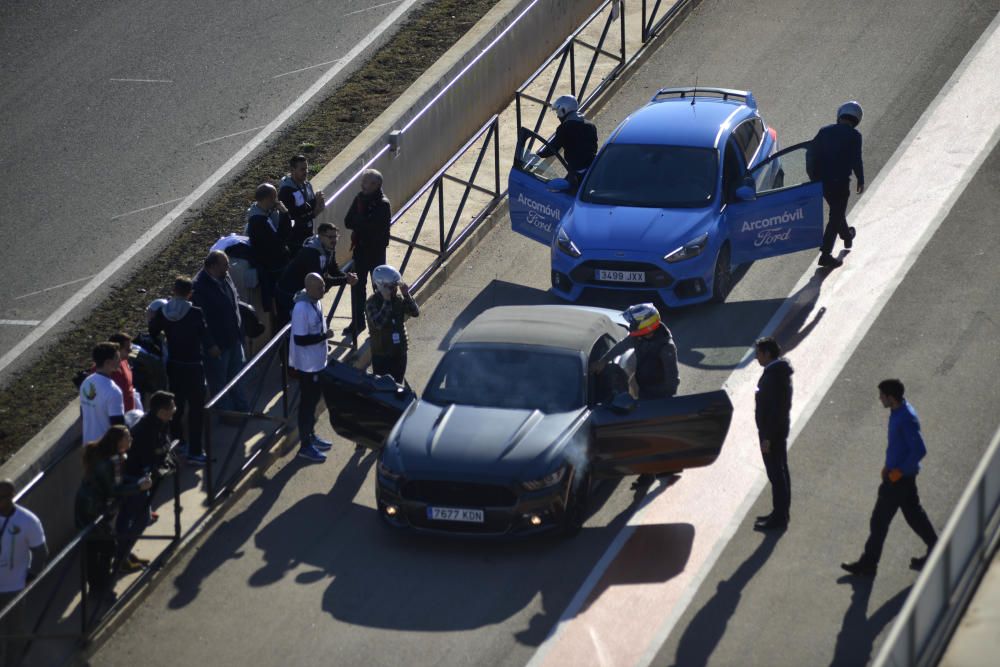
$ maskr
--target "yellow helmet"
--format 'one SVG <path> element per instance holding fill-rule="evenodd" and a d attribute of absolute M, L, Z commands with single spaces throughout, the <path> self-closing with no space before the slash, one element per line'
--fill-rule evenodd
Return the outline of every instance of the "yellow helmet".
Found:
<path fill-rule="evenodd" d="M 623 312 L 623 318 L 629 323 L 629 335 L 635 337 L 647 335 L 656 330 L 661 324 L 661 317 L 656 307 L 651 303 L 644 303 L 631 306 Z"/>

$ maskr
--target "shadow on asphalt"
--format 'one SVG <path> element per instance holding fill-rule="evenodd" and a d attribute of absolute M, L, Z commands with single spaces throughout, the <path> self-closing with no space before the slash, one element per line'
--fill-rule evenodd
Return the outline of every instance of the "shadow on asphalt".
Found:
<path fill-rule="evenodd" d="M 708 664 L 710 657 L 725 633 L 728 622 L 737 609 L 744 589 L 768 560 L 783 533 L 765 533 L 764 538 L 749 557 L 726 579 L 719 582 L 716 592 L 706 604 L 698 611 L 684 631 L 677 648 L 674 665 L 686 667 Z"/>
<path fill-rule="evenodd" d="M 874 580 L 845 575 L 836 581 L 840 584 L 850 584 L 852 591 L 850 604 L 845 614 L 837 640 L 831 667 L 844 667 L 869 664 L 875 640 L 886 626 L 895 618 L 908 596 L 911 586 L 907 587 L 899 592 L 870 614 L 868 612 L 868 605 L 873 588 Z"/>

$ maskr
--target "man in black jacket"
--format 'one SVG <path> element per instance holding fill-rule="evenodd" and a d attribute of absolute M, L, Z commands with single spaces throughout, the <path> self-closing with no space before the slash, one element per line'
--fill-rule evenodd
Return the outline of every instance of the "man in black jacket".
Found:
<path fill-rule="evenodd" d="M 560 123 L 551 142 L 538 151 L 538 156 L 544 158 L 554 155 L 561 149 L 569 170 L 567 178 L 574 187 L 578 186 L 595 158 L 598 148 L 598 136 L 596 126 L 580 113 L 577 99 L 571 95 L 563 95 L 552 104 Z"/>
<path fill-rule="evenodd" d="M 390 240 L 391 204 L 382 191 L 383 177 L 377 170 L 369 169 L 362 173 L 360 181 L 361 192 L 357 194 L 345 217 L 345 227 L 352 231 L 353 267 L 358 279 L 356 283 L 352 283 L 352 324 L 343 331 L 344 335 L 356 336 L 366 328 L 365 310 L 367 298 L 366 288 L 369 276 L 374 268 L 386 264 L 386 251 Z"/>
<path fill-rule="evenodd" d="M 303 244 L 302 249 L 289 263 L 278 282 L 276 290 L 277 312 L 277 328 L 284 327 L 290 320 L 295 295 L 305 287 L 305 277 L 311 273 L 320 274 L 323 278 L 327 289 L 344 284 L 354 285 L 358 279 L 355 273 L 344 273 L 336 262 L 335 250 L 339 237 L 339 230 L 333 225 L 324 221 L 317 226 L 317 235 L 310 238 Z"/>
<path fill-rule="evenodd" d="M 290 172 L 279 182 L 278 197 L 286 208 L 292 220 L 291 232 L 288 238 L 288 248 L 293 256 L 297 254 L 305 240 L 313 236 L 313 220 L 325 207 L 325 200 L 323 191 L 314 191 L 308 179 L 309 168 L 307 158 L 302 155 L 294 155 L 289 162 Z"/>
<path fill-rule="evenodd" d="M 244 334 L 238 294 L 235 284 L 229 274 L 229 259 L 225 252 L 213 249 L 206 258 L 203 269 L 196 275 L 193 285 L 193 302 L 201 308 L 204 314 L 209 342 L 205 362 L 205 373 L 211 395 L 216 395 L 241 371 L 245 363 Z M 241 389 L 238 385 L 220 402 L 220 408 L 228 410 L 246 412 L 248 405 Z"/>
<path fill-rule="evenodd" d="M 155 311 L 149 325 L 149 332 L 155 339 L 162 333 L 166 335 L 168 349 L 167 372 L 169 386 L 174 395 L 176 411 L 171 421 L 171 436 L 188 444 L 186 460 L 193 465 L 204 465 L 206 461 L 202 448 L 203 411 L 206 400 L 204 360 L 204 349 L 209 343 L 206 324 L 201 308 L 190 303 L 193 290 L 192 282 L 188 277 L 179 276 L 175 281 L 172 299 Z M 188 423 L 188 438 L 184 438 L 184 420 L 186 412 Z"/>
<path fill-rule="evenodd" d="M 246 212 L 246 231 L 253 254 L 254 263 L 260 275 L 263 302 L 267 310 L 275 313 L 274 300 L 274 288 L 289 260 L 289 253 L 286 245 L 291 232 L 291 220 L 285 205 L 279 201 L 276 188 L 269 183 L 263 183 L 256 188 L 255 202 Z"/>
<path fill-rule="evenodd" d="M 755 415 L 763 461 L 772 491 L 772 513 L 757 518 L 755 528 L 762 530 L 785 530 L 789 520 L 790 498 L 790 478 L 787 460 L 787 442 L 790 426 L 790 414 L 793 390 L 791 377 L 794 372 L 789 362 L 781 357 L 781 348 L 774 338 L 767 337 L 757 340 L 755 344 L 757 361 L 764 369 L 757 385 L 755 404 Z"/>

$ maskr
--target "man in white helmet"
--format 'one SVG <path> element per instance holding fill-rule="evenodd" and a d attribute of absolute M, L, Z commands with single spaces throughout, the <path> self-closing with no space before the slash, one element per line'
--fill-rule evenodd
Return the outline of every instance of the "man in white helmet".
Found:
<path fill-rule="evenodd" d="M 579 184 L 582 177 L 593 161 L 598 149 L 598 138 L 596 126 L 591 122 L 585 119 L 579 111 L 579 103 L 573 95 L 563 95 L 553 102 L 552 107 L 561 122 L 552 141 L 537 152 L 539 157 L 546 158 L 561 150 L 570 171 L 566 178 L 575 185 Z"/>
<path fill-rule="evenodd" d="M 843 261 L 831 255 L 837 235 L 843 240 L 845 248 L 851 249 L 856 228 L 848 226 L 846 216 L 847 205 L 850 194 L 850 179 L 852 172 L 856 179 L 856 191 L 859 195 L 864 191 L 865 183 L 862 153 L 862 136 L 856 128 L 863 116 L 863 109 L 857 101 L 849 101 L 840 106 L 837 113 L 837 122 L 821 128 L 807 150 L 806 159 L 807 172 L 812 180 L 822 181 L 824 197 L 829 207 L 829 219 L 820 250 L 819 266 L 835 268 L 841 266 Z"/>
<path fill-rule="evenodd" d="M 391 375 L 398 384 L 403 384 L 407 363 L 407 335 L 405 322 L 409 317 L 419 317 L 419 308 L 410 294 L 408 285 L 402 282 L 400 273 L 392 266 L 383 263 L 372 271 L 372 281 L 376 292 L 366 301 L 365 310 L 368 324 L 372 357 L 373 372 L 377 375 Z"/>

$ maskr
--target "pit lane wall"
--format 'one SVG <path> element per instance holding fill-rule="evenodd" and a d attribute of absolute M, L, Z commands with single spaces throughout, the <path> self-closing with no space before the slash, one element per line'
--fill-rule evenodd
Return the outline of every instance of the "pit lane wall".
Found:
<path fill-rule="evenodd" d="M 357 188 L 356 177 L 365 165 L 379 169 L 385 177 L 385 192 L 398 205 L 413 196 L 486 120 L 509 104 L 517 89 L 604 0 L 499 0 L 496 6 L 431 67 L 313 179 L 314 186 L 325 191 L 329 206 L 320 218 L 342 226 L 343 218 Z M 78 400 L 73 402 L 15 455 L 0 468 L 0 478 L 12 478 L 20 489 L 39 479 L 29 495 L 21 503 L 41 517 L 53 553 L 68 543 L 76 533 L 73 521 L 73 501 L 81 476 L 81 435 Z M 389 134 L 400 129 L 399 152 L 389 151 Z M 343 243 L 338 251 L 342 262 L 348 258 L 349 244 Z"/>

